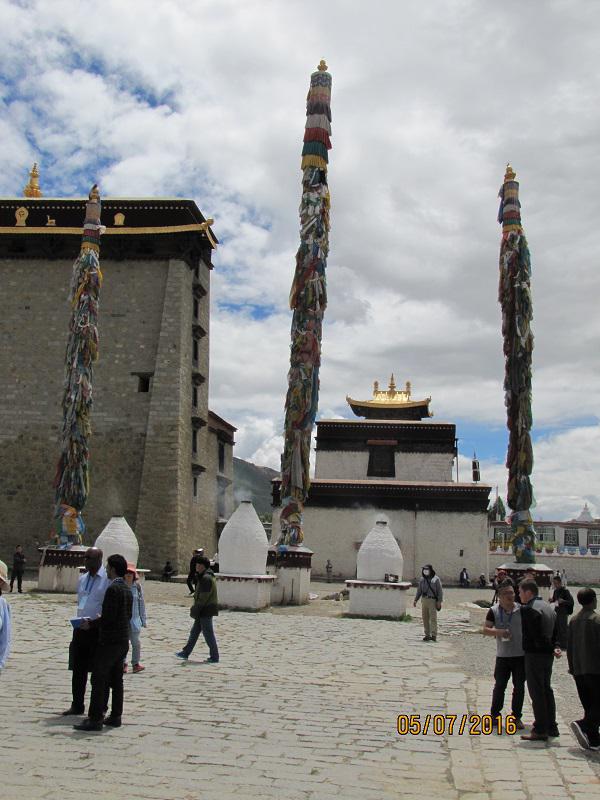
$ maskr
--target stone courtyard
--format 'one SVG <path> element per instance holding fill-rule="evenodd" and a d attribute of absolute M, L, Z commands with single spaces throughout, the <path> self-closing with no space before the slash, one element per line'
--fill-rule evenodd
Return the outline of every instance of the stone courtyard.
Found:
<path fill-rule="evenodd" d="M 396 729 L 398 714 L 457 714 L 484 714 L 488 712 L 494 651 L 479 637 L 466 636 L 459 591 L 449 590 L 440 622 L 440 641 L 435 645 L 423 643 L 418 613 L 413 623 L 343 618 L 344 602 L 317 600 L 309 606 L 258 613 L 222 612 L 215 623 L 222 659 L 220 665 L 203 664 L 206 649 L 202 639 L 187 664 L 172 655 L 184 644 L 190 625 L 185 585 L 146 583 L 149 627 L 142 635 L 143 674 L 125 676 L 125 711 L 123 727 L 89 735 L 72 730 L 73 719 L 59 715 L 70 704 L 70 674 L 66 670 L 70 625 L 75 606 L 72 596 L 37 594 L 32 583 L 27 594 L 8 596 L 14 618 L 13 652 L 0 679 L 3 718 L 0 775 L 3 794 L 26 799 L 141 798 L 160 800 L 279 798 L 286 800 L 370 800 L 433 797 L 472 800 L 525 800 L 534 799 L 600 797 L 600 755 L 581 751 L 568 730 L 569 716 L 559 717 L 560 738 L 547 745 L 526 743 L 511 735 L 426 734 L 399 736 Z M 575 694 L 562 663 L 557 669 L 558 712 L 572 713 L 563 693 Z M 312 584 L 321 597 L 335 587 Z M 472 648 L 474 656 L 465 667 L 464 648 Z M 528 704 L 523 720 L 532 720 Z"/>

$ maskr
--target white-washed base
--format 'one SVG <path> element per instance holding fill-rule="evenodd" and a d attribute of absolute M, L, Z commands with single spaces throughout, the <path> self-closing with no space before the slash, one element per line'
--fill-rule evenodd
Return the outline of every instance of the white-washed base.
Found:
<path fill-rule="evenodd" d="M 346 585 L 349 590 L 349 613 L 354 615 L 368 617 L 387 617 L 393 619 L 401 618 L 406 612 L 407 591 L 412 585 L 408 582 L 393 583 L 347 580 Z"/>
<path fill-rule="evenodd" d="M 271 605 L 299 605 L 308 604 L 311 574 L 311 569 L 308 567 L 291 567 L 268 565 L 267 569 L 268 573 L 276 576 L 276 580 L 273 585 L 271 592 Z"/>
<path fill-rule="evenodd" d="M 275 580 L 273 576 L 266 575 L 252 576 L 235 575 L 218 573 L 217 576 L 219 605 L 227 608 L 245 610 L 259 610 L 270 606 L 272 586 Z"/>
<path fill-rule="evenodd" d="M 81 573 L 79 566 L 46 565 L 39 568 L 38 575 L 38 589 L 41 591 L 64 593 L 76 593 L 78 581 Z"/>

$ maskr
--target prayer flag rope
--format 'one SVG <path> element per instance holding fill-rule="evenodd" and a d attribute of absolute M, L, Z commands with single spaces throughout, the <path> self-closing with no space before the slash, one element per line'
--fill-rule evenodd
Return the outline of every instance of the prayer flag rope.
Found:
<path fill-rule="evenodd" d="M 65 359 L 65 376 L 62 406 L 63 420 L 61 439 L 61 451 L 54 481 L 56 505 L 54 519 L 55 533 L 62 546 L 79 542 L 85 527 L 81 514 L 89 494 L 89 439 L 91 435 L 91 423 L 90 418 L 93 400 L 93 363 L 98 359 L 98 334 L 97 325 L 100 288 L 103 282 L 99 262 L 99 241 L 103 228 L 100 222 L 101 206 L 99 190 L 95 185 L 90 192 L 83 229 L 81 249 L 73 267 L 70 295 L 72 310 Z"/>
<path fill-rule="evenodd" d="M 531 393 L 533 336 L 531 326 L 532 314 L 530 253 L 521 222 L 519 194 L 519 185 L 512 167 L 508 164 L 502 188 L 499 193 L 500 205 L 498 220 L 503 226 L 499 265 L 499 300 L 502 311 L 502 330 L 504 342 L 505 370 L 504 387 L 509 439 L 506 463 L 508 471 L 507 501 L 511 511 L 513 553 L 518 563 L 535 563 L 535 533 L 530 510 L 534 503 L 533 491 L 530 478 L 533 468 L 533 451 L 530 434 L 532 424 Z"/>
<path fill-rule="evenodd" d="M 290 370 L 288 374 L 288 387 L 285 406 L 284 447 L 282 458 L 281 487 L 282 509 L 280 517 L 281 532 L 279 546 L 300 545 L 303 541 L 302 518 L 304 505 L 310 486 L 310 447 L 312 430 L 318 409 L 319 377 L 323 315 L 327 304 L 326 283 L 326 263 L 329 246 L 329 220 L 330 198 L 327 180 L 328 152 L 331 147 L 331 118 L 330 101 L 332 78 L 322 60 L 317 71 L 312 74 L 307 100 L 307 116 L 302 154 L 302 197 L 300 207 L 300 244 L 296 257 L 296 267 L 290 294 L 290 307 L 292 311 Z"/>

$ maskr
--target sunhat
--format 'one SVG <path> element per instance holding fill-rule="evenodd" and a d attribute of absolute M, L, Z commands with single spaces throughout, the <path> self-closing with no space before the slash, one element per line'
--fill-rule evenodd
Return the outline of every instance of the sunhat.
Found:
<path fill-rule="evenodd" d="M 135 578 L 138 578 L 138 574 L 136 568 L 136 567 L 133 563 L 129 562 L 127 564 L 127 568 L 126 572 L 129 573 L 133 574 Z"/>
<path fill-rule="evenodd" d="M 3 585 L 9 586 L 8 579 L 8 569 L 6 564 L 2 561 L 0 561 L 0 584 L 5 584 Z"/>

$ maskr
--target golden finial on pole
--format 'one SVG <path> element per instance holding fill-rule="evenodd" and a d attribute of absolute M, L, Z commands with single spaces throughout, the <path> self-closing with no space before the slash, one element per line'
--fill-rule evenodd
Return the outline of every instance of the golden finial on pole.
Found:
<path fill-rule="evenodd" d="M 37 163 L 34 163 L 29 175 L 29 181 L 23 190 L 23 196 L 30 198 L 40 198 L 43 196 L 39 185 L 39 173 Z"/>
<path fill-rule="evenodd" d="M 507 163 L 505 175 L 504 180 L 504 182 L 510 181 L 514 181 L 515 177 L 516 179 L 516 174 L 510 164 L 511 163 Z"/>
<path fill-rule="evenodd" d="M 321 59 L 321 60 L 318 66 L 318 70 L 321 71 L 327 71 L 328 69 L 328 67 L 324 59 Z"/>

